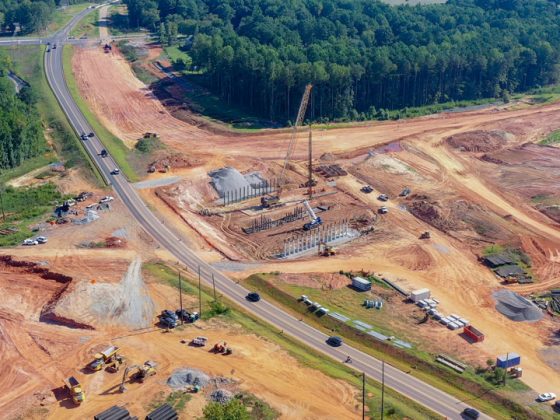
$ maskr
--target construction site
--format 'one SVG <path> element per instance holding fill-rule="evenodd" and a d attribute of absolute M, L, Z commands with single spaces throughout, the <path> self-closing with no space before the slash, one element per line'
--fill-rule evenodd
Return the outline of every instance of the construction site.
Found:
<path fill-rule="evenodd" d="M 555 147 L 538 145 L 538 141 L 557 128 L 556 117 L 560 112 L 559 104 L 540 105 L 514 104 L 399 121 L 379 122 L 333 129 L 305 126 L 306 92 L 302 92 L 299 125 L 282 131 L 268 130 L 252 134 L 233 132 L 199 122 L 199 117 L 190 115 L 178 101 L 188 92 L 173 82 L 166 83 L 167 98 L 152 98 L 116 48 L 107 54 L 95 47 L 75 50 L 73 70 L 81 92 L 101 122 L 130 147 L 146 132 L 155 132 L 171 153 L 190 159 L 190 165 L 170 169 L 169 173 L 146 173 L 146 178 L 154 187 L 141 189 L 142 197 L 168 219 L 202 257 L 240 281 L 255 272 L 293 273 L 304 283 L 309 273 L 363 270 L 384 276 L 407 291 L 427 286 L 440 301 L 441 308 L 453 308 L 485 333 L 486 339 L 473 351 L 457 342 L 449 351 L 474 363 L 483 363 L 487 358 L 514 348 L 524 348 L 525 366 L 523 381 L 535 389 L 558 382 L 557 370 L 549 364 L 556 319 L 549 315 L 538 323 L 515 323 L 497 312 L 492 294 L 504 286 L 524 296 L 546 292 L 560 283 L 560 234 L 553 216 L 560 199 L 551 171 L 557 171 L 560 155 Z M 530 260 L 532 284 L 506 284 L 480 261 L 493 245 L 521 250 Z M 142 66 L 161 80 L 169 78 L 159 47 L 148 46 Z M 160 185 L 173 176 L 173 183 Z"/>
<path fill-rule="evenodd" d="M 559 390 L 560 270 L 560 148 L 538 144 L 549 133 L 560 128 L 560 104 L 514 103 L 398 121 L 370 122 L 333 128 L 304 123 L 314 87 L 306 87 L 292 127 L 278 130 L 236 131 L 193 114 L 183 102 L 189 91 L 169 78 L 171 70 L 158 46 L 148 44 L 140 65 L 155 78 L 166 82 L 157 95 L 137 77 L 117 46 L 108 42 L 75 48 L 71 66 L 79 92 L 98 120 L 132 152 L 139 141 L 159 142 L 164 146 L 134 162 L 140 181 L 135 184 L 146 204 L 201 258 L 248 288 L 278 290 L 289 304 L 278 303 L 297 317 L 362 335 L 365 344 L 380 343 L 409 356 L 418 351 L 459 373 L 513 351 L 522 355 L 523 374 L 520 380 L 537 392 Z M 59 181 L 62 192 L 86 198 L 58 205 L 39 227 L 49 244 L 4 249 L 0 258 L 0 286 L 4 292 L 0 310 L 0 343 L 5 362 L 0 373 L 0 407 L 5 418 L 90 418 L 114 406 L 124 407 L 132 415 L 143 417 L 176 392 L 189 403 L 180 418 L 199 418 L 207 401 L 224 401 L 239 393 L 250 393 L 270 405 L 283 418 L 354 418 L 360 415 L 359 391 L 349 383 L 310 368 L 276 343 L 223 318 L 197 319 L 198 301 L 190 294 L 182 302 L 193 322 L 182 325 L 176 289 L 154 274 L 155 261 L 177 269 L 174 256 L 159 246 L 131 217 L 118 197 L 75 174 Z M 534 391 L 514 396 L 525 405 L 534 404 Z"/>

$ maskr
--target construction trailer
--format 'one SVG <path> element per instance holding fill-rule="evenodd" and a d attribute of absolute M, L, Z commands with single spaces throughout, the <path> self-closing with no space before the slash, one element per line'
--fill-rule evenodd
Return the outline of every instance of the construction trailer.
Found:
<path fill-rule="evenodd" d="M 422 300 L 429 299 L 431 295 L 431 294 L 430 290 L 426 288 L 422 288 L 422 289 L 415 290 L 413 291 L 409 294 L 409 298 L 412 302 L 416 303 Z"/>
<path fill-rule="evenodd" d="M 506 369 L 520 365 L 521 361 L 521 358 L 519 354 L 512 352 L 507 354 L 498 356 L 496 360 L 496 365 L 497 367 Z"/>
<path fill-rule="evenodd" d="M 367 291 L 371 290 L 371 282 L 368 280 L 358 276 L 354 277 L 352 277 L 352 286 L 356 289 L 360 291 Z"/>
<path fill-rule="evenodd" d="M 465 335 L 466 335 L 474 341 L 472 342 L 480 342 L 484 341 L 485 337 L 485 335 L 480 331 L 473 326 L 472 325 L 469 325 L 465 326 L 463 331 Z"/>

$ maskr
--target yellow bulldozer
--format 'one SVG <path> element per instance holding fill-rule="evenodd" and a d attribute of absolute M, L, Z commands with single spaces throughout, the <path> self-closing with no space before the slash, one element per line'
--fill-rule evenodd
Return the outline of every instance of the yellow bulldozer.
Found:
<path fill-rule="evenodd" d="M 101 352 L 94 355 L 94 360 L 87 367 L 92 371 L 99 371 L 103 369 L 106 369 L 113 372 L 117 372 L 119 369 L 121 364 L 123 364 L 125 359 L 119 353 L 120 348 L 115 346 L 111 346 Z"/>
<path fill-rule="evenodd" d="M 78 405 L 85 401 L 85 392 L 79 382 L 75 377 L 71 376 L 65 381 L 65 385 L 69 392 L 74 403 Z"/>
<path fill-rule="evenodd" d="M 326 244 L 325 242 L 321 241 L 319 244 L 318 251 L 318 255 L 321 256 L 327 257 L 336 255 L 336 248 L 333 247 Z"/>

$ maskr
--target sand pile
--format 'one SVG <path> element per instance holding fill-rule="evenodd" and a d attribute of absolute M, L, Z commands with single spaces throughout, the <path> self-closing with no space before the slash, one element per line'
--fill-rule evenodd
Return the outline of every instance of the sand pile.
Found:
<path fill-rule="evenodd" d="M 241 197 L 253 195 L 253 190 L 258 187 L 261 187 L 267 183 L 258 172 L 253 172 L 243 175 L 236 168 L 226 167 L 209 172 L 209 174 L 212 179 L 211 182 L 221 199 L 227 193 L 231 193 L 235 192 L 241 195 Z"/>
<path fill-rule="evenodd" d="M 203 372 L 195 369 L 186 368 L 182 368 L 174 371 L 168 379 L 167 382 L 168 386 L 175 389 L 184 388 L 184 387 L 197 385 L 201 387 L 205 387 L 211 378 Z"/>
<path fill-rule="evenodd" d="M 527 299 L 509 290 L 499 290 L 492 295 L 496 301 L 496 309 L 511 320 L 518 322 L 535 322 L 543 318 L 543 311 Z"/>

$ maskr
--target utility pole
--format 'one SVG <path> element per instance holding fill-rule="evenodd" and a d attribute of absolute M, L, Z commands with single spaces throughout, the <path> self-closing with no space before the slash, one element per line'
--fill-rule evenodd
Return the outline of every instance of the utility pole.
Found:
<path fill-rule="evenodd" d="M 365 381 L 365 374 L 363 371 L 362 376 L 362 397 L 363 395 L 362 404 L 362 420 L 365 420 L 365 404 L 366 400 Z"/>
<path fill-rule="evenodd" d="M 5 215 L 3 201 L 3 195 L 4 191 L 3 188 L 0 188 L 0 203 L 2 215 L 2 220 L 4 223 L 5 219 Z"/>
<path fill-rule="evenodd" d="M 382 381 L 381 400 L 381 420 L 383 420 L 384 416 L 384 382 L 385 378 L 384 369 L 385 363 L 386 362 L 382 361 Z"/>
<path fill-rule="evenodd" d="M 180 312 L 181 324 L 182 326 L 184 322 L 183 317 L 183 309 L 182 294 L 182 290 L 181 273 L 180 269 L 178 269 L 179 279 L 179 294 Z"/>
<path fill-rule="evenodd" d="M 509 364 L 509 351 L 506 356 L 505 372 L 504 373 L 503 385 L 505 388 L 506 384 L 507 375 Z"/>
<path fill-rule="evenodd" d="M 214 274 L 212 274 L 212 279 L 213 289 L 214 301 L 216 301 L 217 300 L 216 296 L 216 292 L 215 283 Z"/>
<path fill-rule="evenodd" d="M 202 316 L 202 311 L 201 292 L 201 270 L 199 265 L 198 267 L 198 279 L 199 297 L 199 314 L 201 318 Z"/>
<path fill-rule="evenodd" d="M 311 199 L 313 194 L 313 185 L 312 164 L 312 135 L 311 126 L 309 131 L 308 148 L 308 191 L 309 199 Z"/>

